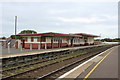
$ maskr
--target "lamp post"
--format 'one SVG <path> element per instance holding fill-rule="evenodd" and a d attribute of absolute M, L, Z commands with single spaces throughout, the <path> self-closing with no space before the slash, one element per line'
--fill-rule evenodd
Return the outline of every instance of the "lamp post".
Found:
<path fill-rule="evenodd" d="M 15 16 L 15 39 L 16 39 L 17 27 L 17 16 Z"/>

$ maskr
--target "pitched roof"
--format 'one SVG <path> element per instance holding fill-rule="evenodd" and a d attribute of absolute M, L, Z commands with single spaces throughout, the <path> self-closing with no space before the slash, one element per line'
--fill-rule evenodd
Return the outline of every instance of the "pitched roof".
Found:
<path fill-rule="evenodd" d="M 54 36 L 63 36 L 76 37 L 82 37 L 79 35 L 71 34 L 67 34 L 59 33 L 47 32 L 49 33 L 45 33 L 33 34 L 17 34 L 17 36 L 40 36 L 44 35 L 42 36 L 46 35 L 45 36 L 49 35 Z"/>
<path fill-rule="evenodd" d="M 75 35 L 79 35 L 92 37 L 101 37 L 99 36 L 90 34 L 82 33 L 75 33 Z"/>

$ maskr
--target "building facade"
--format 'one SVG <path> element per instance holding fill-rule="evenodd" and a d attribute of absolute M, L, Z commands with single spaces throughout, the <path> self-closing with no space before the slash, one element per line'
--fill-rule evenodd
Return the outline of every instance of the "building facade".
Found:
<path fill-rule="evenodd" d="M 84 45 L 90 45 L 94 44 L 94 37 L 98 37 L 98 36 L 87 34 L 82 33 L 74 34 L 68 34 L 56 33 L 51 32 L 47 33 L 33 34 L 20 34 L 16 35 L 21 37 L 20 41 L 21 45 L 20 46 L 18 41 L 16 44 L 17 45 L 16 48 L 20 48 L 18 47 L 22 46 L 22 48 L 28 49 L 32 48 L 30 49 L 44 49 L 57 48 L 70 47 Z"/>

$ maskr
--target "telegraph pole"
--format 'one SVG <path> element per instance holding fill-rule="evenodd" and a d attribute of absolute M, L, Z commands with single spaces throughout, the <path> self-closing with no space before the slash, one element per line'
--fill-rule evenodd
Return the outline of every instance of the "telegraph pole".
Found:
<path fill-rule="evenodd" d="M 17 28 L 17 16 L 15 16 L 15 38 L 16 40 Z"/>

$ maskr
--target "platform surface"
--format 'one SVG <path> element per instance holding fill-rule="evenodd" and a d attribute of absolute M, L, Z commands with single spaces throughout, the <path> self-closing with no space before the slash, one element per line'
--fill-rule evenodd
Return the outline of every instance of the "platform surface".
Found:
<path fill-rule="evenodd" d="M 61 48 L 47 49 L 39 49 L 41 50 L 35 49 L 31 49 L 33 50 L 27 49 L 22 49 L 22 52 L 21 49 L 10 48 L 10 50 L 9 52 L 7 48 L 2 48 L 2 51 L 0 51 L 1 53 L 0 54 L 0 58 L 5 58 L 18 56 L 29 55 L 39 54 L 49 52 L 59 51 L 71 49 L 84 48 L 88 47 L 101 46 L 99 45 L 92 45 L 88 46 L 83 46 L 75 47 Z M 100 44 L 103 45 L 105 44 Z"/>
<path fill-rule="evenodd" d="M 106 80 L 109 79 L 117 80 L 118 76 L 118 48 L 119 50 L 120 48 L 120 47 L 119 45 L 119 49 L 118 47 L 115 47 L 112 51 L 107 53 L 108 55 L 106 57 L 102 57 L 104 58 L 102 61 L 100 59 L 100 61 L 91 65 L 88 69 L 77 77 L 78 78 L 85 78 L 87 76 L 88 79 L 93 78 L 95 78 L 100 79 L 98 78 L 103 79 L 107 78 L 106 79 Z M 102 62 L 100 64 L 98 63 L 101 61 Z M 99 64 L 99 65 L 98 65 L 96 64 Z"/>
<path fill-rule="evenodd" d="M 114 47 L 113 47 L 103 52 L 96 56 L 95 56 L 87 61 L 86 61 L 73 69 L 60 76 L 57 80 L 62 80 L 66 79 L 75 80 L 118 80 L 118 52 L 119 54 L 118 49 L 120 49 L 120 46 L 116 46 Z"/>

